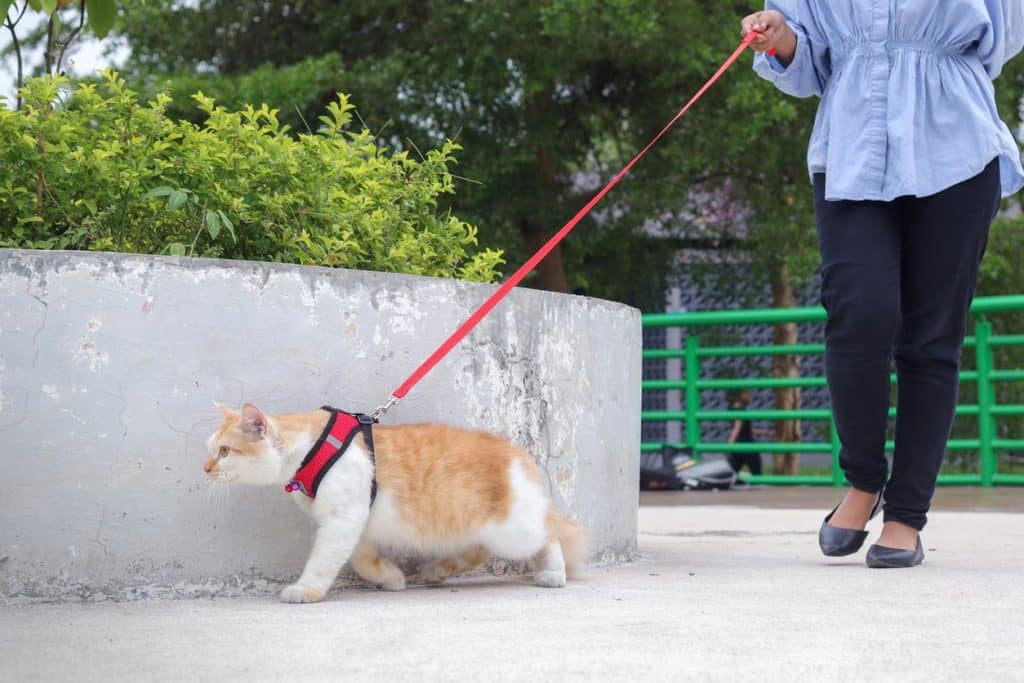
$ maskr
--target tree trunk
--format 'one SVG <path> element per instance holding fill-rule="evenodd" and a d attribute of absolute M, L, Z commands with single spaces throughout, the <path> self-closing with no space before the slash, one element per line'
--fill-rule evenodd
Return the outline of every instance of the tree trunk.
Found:
<path fill-rule="evenodd" d="M 557 222 L 558 217 L 543 209 L 557 204 L 558 185 L 556 168 L 547 149 L 538 148 L 536 155 L 539 190 L 535 197 L 536 207 L 541 209 L 540 213 L 519 217 L 518 226 L 525 249 L 530 257 L 537 252 L 554 234 L 561 225 L 543 224 L 544 220 L 550 219 Z M 540 289 L 563 293 L 569 293 L 569 286 L 561 253 L 561 245 L 556 245 L 536 267 L 536 278 L 530 285 Z"/>
<path fill-rule="evenodd" d="M 785 263 L 772 264 L 771 282 L 773 297 L 773 307 L 778 308 L 795 308 L 795 297 L 789 281 L 788 270 Z M 773 357 L 773 378 L 795 378 L 800 376 L 799 356 L 794 355 L 778 355 Z M 795 443 L 801 441 L 800 420 L 775 421 L 775 438 L 777 442 Z M 775 389 L 775 401 L 776 409 L 783 410 L 799 409 L 801 402 L 800 388 L 792 387 Z M 775 453 L 773 457 L 773 474 L 798 474 L 798 453 Z M 773 343 L 777 345 L 792 345 L 798 342 L 798 331 L 796 323 L 785 323 L 774 326 Z"/>
<path fill-rule="evenodd" d="M 569 289 L 568 281 L 565 273 L 560 246 L 556 246 L 536 267 L 536 279 L 532 283 L 536 288 L 555 292 L 568 293 Z M 527 218 L 520 221 L 520 234 L 528 254 L 532 256 L 549 240 L 553 233 L 549 226 L 539 226 Z"/>

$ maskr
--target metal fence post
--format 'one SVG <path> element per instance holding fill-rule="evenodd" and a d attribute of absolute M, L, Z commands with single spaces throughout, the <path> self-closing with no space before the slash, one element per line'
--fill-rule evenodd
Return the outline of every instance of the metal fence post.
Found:
<path fill-rule="evenodd" d="M 686 415 L 685 436 L 686 447 L 694 450 L 700 439 L 700 431 L 697 416 L 699 408 L 699 392 L 697 385 L 700 375 L 700 365 L 697 353 L 700 345 L 699 337 L 695 335 L 692 328 L 687 328 L 687 336 L 685 346 L 685 411 Z M 696 458 L 697 454 L 695 450 L 693 454 Z"/>
<path fill-rule="evenodd" d="M 685 329 L 677 326 L 672 326 L 665 329 L 665 349 L 682 349 Z M 678 381 L 682 380 L 684 370 L 683 359 L 679 357 L 670 357 L 665 361 L 666 379 Z M 665 442 L 678 443 L 683 441 L 683 423 L 678 420 L 666 421 Z M 682 411 L 684 397 L 682 391 L 676 390 L 666 390 L 665 395 L 665 410 L 677 412 Z M 669 296 L 669 302 L 670 310 L 674 312 L 682 309 L 681 287 L 673 287 Z"/>
<path fill-rule="evenodd" d="M 997 458 L 993 448 L 993 441 L 995 437 L 995 423 L 992 413 L 995 398 L 991 374 L 993 370 L 993 356 L 990 341 L 992 330 L 991 323 L 981 316 L 975 327 L 977 369 L 978 373 L 977 384 L 978 399 L 979 451 L 981 482 L 983 487 L 992 487 L 997 469 Z"/>
<path fill-rule="evenodd" d="M 832 481 L 834 486 L 841 487 L 845 485 L 845 478 L 839 462 L 841 445 L 833 413 L 829 418 L 832 461 Z"/>

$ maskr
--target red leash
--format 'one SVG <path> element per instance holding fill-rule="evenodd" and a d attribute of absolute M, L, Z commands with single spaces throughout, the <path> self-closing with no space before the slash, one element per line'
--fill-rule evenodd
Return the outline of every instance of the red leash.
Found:
<path fill-rule="evenodd" d="M 747 47 L 759 34 L 751 31 L 716 72 L 642 151 L 638 154 L 616 175 L 567 223 L 534 255 L 509 278 L 436 350 L 394 391 L 388 401 L 373 412 L 372 417 L 378 418 L 405 396 L 443 358 L 539 263 L 608 193 L 656 143 L 660 141 L 682 116 L 690 109 L 739 57 Z"/>

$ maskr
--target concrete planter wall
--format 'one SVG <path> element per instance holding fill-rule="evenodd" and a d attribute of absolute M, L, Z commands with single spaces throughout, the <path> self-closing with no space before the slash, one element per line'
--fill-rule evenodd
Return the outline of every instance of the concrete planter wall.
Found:
<path fill-rule="evenodd" d="M 78 598 L 217 595 L 269 591 L 300 573 L 310 543 L 310 527 L 281 490 L 233 486 L 227 499 L 212 495 L 201 469 L 205 439 L 220 421 L 212 399 L 237 406 L 248 400 L 271 412 L 312 409 L 326 403 L 366 412 L 377 406 L 494 288 L 431 278 L 255 263 L 107 254 L 0 250 L 0 461 L 4 473 L 0 504 L 0 597 Z M 386 418 L 387 422 L 440 421 L 501 432 L 534 454 L 547 476 L 554 501 L 590 531 L 594 561 L 620 561 L 635 554 L 640 407 L 641 327 L 637 310 L 597 300 L 520 289 L 514 293 Z"/>

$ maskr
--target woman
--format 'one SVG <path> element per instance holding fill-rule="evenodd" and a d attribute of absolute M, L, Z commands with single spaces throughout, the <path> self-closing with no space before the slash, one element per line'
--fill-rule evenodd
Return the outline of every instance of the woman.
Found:
<path fill-rule="evenodd" d="M 754 428 L 750 419 L 738 419 L 734 421 L 727 443 L 756 443 L 755 434 L 762 436 L 769 436 L 773 433 L 769 430 Z M 728 463 L 737 475 L 745 464 L 752 475 L 761 475 L 763 471 L 761 453 L 753 452 L 737 452 L 728 454 Z M 749 391 L 743 389 L 730 404 L 730 409 L 734 411 L 745 410 L 751 401 Z"/>
<path fill-rule="evenodd" d="M 1015 0 L 892 0 L 888 2 L 781 0 L 741 20 L 743 36 L 754 30 L 755 71 L 789 95 L 821 97 L 808 154 L 822 264 L 821 300 L 827 311 L 825 367 L 841 447 L 840 463 L 852 487 L 822 525 L 818 541 L 825 555 L 849 555 L 859 550 L 867 535 L 865 526 L 884 498 L 884 529 L 866 556 L 869 567 L 911 567 L 924 560 L 920 538 L 952 425 L 957 398 L 959 361 L 968 311 L 990 224 L 1004 198 L 1024 185 L 1019 149 L 1008 128 L 998 118 L 992 81 L 1024 44 L 1024 1 Z M 890 477 L 884 452 L 889 402 L 890 363 L 894 358 L 898 379 L 895 449 Z"/>

